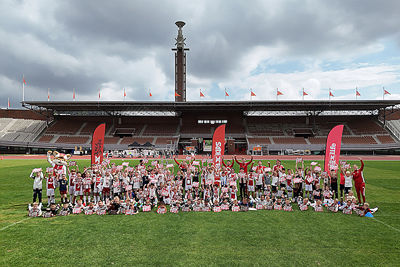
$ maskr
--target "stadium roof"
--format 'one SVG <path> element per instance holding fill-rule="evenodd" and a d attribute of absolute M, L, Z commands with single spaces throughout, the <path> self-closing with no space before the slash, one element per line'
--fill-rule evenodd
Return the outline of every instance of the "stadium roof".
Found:
<path fill-rule="evenodd" d="M 172 112 L 197 111 L 207 112 L 218 111 L 239 111 L 243 112 L 248 111 L 325 111 L 330 110 L 334 111 L 339 110 L 357 111 L 362 110 L 373 111 L 393 107 L 400 104 L 400 100 L 340 100 L 330 101 L 326 100 L 322 101 L 312 100 L 306 101 L 200 101 L 182 102 L 160 101 L 28 101 L 22 102 L 23 106 L 29 109 L 40 111 L 65 112 L 72 111 L 102 111 L 108 113 L 116 113 L 126 111 L 137 111 L 144 112 L 149 111 Z"/>

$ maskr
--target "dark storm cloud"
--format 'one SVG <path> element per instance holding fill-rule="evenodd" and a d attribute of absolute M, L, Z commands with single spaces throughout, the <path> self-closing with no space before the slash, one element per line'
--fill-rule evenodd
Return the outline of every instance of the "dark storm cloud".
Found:
<path fill-rule="evenodd" d="M 156 68 L 160 67 L 165 75 L 165 87 L 173 87 L 174 58 L 171 50 L 177 31 L 175 20 L 183 20 L 187 22 L 183 32 L 187 38 L 188 54 L 188 73 L 194 77 L 210 79 L 216 83 L 229 77 L 239 68 L 238 64 L 246 54 L 258 46 L 271 47 L 285 46 L 284 55 L 275 55 L 283 59 L 323 57 L 327 54 L 334 53 L 349 55 L 358 50 L 385 38 L 399 38 L 399 20 L 400 1 L 342 1 L 325 2 L 319 1 L 52 1 L 39 3 L 7 1 L 0 4 L 0 36 L 5 37 L 0 44 L 0 75 L 17 82 L 23 72 L 27 76 L 31 86 L 38 88 L 53 88 L 55 94 L 78 87 L 83 94 L 95 93 L 101 84 L 113 81 L 122 86 L 131 86 L 140 99 L 140 92 L 152 79 L 152 73 L 142 74 L 124 72 L 122 68 L 137 70 L 133 65 L 147 58 L 154 58 Z M 0 98 L 13 91 L 8 88 L 1 88 Z M 26 46 L 17 45 L 26 41 Z"/>

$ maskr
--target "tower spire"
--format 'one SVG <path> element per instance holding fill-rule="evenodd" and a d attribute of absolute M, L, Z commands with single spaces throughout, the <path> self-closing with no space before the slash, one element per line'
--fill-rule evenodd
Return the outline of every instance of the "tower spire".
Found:
<path fill-rule="evenodd" d="M 175 53 L 175 102 L 186 102 L 186 51 L 190 50 L 185 47 L 185 42 L 186 38 L 183 37 L 182 29 L 185 24 L 186 23 L 182 21 L 178 21 L 175 23 L 178 28 L 178 34 L 175 39 L 176 43 L 175 42 L 176 47 L 172 49 Z"/>

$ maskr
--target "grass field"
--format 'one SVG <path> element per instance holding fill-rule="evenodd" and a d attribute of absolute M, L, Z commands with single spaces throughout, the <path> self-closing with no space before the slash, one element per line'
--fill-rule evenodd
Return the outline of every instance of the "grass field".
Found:
<path fill-rule="evenodd" d="M 48 167 L 46 160 L 1 160 L 0 165 L 0 266 L 41 265 L 159 265 L 165 266 L 188 265 L 220 265 L 224 266 L 239 265 L 305 266 L 400 266 L 400 162 L 390 161 L 367 161 L 364 173 L 366 180 L 367 201 L 373 206 L 379 206 L 379 210 L 373 219 L 341 214 L 305 212 L 295 211 L 291 213 L 280 211 L 250 211 L 246 213 L 184 213 L 159 215 L 155 213 L 140 213 L 134 216 L 76 216 L 27 219 L 26 205 L 32 200 L 32 181 L 28 176 L 34 167 Z M 284 165 L 289 168 L 294 166 L 294 161 L 283 161 Z M 77 161 L 80 166 L 88 165 L 89 161 Z"/>

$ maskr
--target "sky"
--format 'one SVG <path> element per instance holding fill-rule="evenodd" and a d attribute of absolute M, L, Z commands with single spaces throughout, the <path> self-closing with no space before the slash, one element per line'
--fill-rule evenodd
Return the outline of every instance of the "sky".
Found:
<path fill-rule="evenodd" d="M 21 107 L 22 93 L 22 76 L 26 77 L 25 100 L 46 101 L 49 90 L 51 101 L 71 101 L 74 87 L 77 101 L 98 100 L 99 90 L 102 100 L 124 101 L 124 88 L 126 92 L 126 100 L 174 101 L 174 48 L 177 29 L 174 23 L 179 20 L 186 21 L 183 31 L 187 48 L 187 101 L 212 100 L 225 100 L 225 88 L 229 95 L 226 100 L 250 100 L 250 89 L 257 95 L 251 100 L 275 100 L 277 87 L 282 94 L 280 100 L 302 100 L 302 87 L 307 94 L 304 100 L 327 100 L 330 87 L 334 96 L 332 100 L 355 99 L 356 86 L 361 96 L 357 99 L 382 99 L 383 87 L 392 94 L 384 99 L 400 99 L 400 1 L 344 0 L 329 1 L 261 0 L 246 1 L 230 0 L 157 1 L 153 0 L 141 1 L 100 0 L 96 1 L 59 1 L 47 0 L 35 1 L 1 0 L 0 8 L 0 107 L 6 107 L 9 98 L 12 109 Z M 200 99 L 200 88 L 206 97 Z"/>

